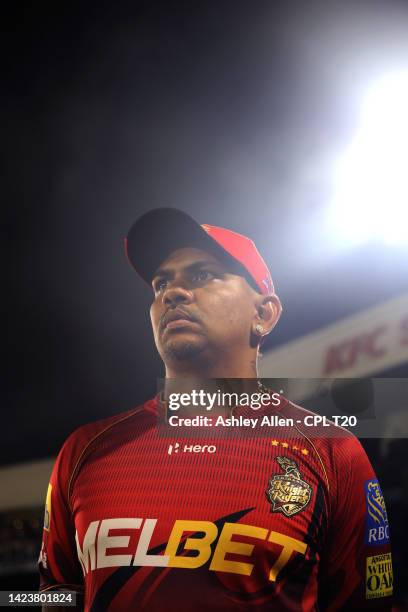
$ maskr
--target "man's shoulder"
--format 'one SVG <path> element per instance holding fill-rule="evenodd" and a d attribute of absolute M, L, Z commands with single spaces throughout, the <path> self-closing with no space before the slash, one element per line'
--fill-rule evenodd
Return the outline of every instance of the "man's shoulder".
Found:
<path fill-rule="evenodd" d="M 349 464 L 355 462 L 366 461 L 366 454 L 358 438 L 352 431 L 336 423 L 326 416 L 321 420 L 321 416 L 292 402 L 288 402 L 285 407 L 285 416 L 291 416 L 299 433 L 323 456 L 331 463 L 338 466 Z M 316 420 L 315 421 L 315 417 L 320 417 Z"/>
<path fill-rule="evenodd" d="M 340 490 L 345 495 L 348 487 L 357 486 L 363 490 L 363 483 L 375 477 L 372 467 L 364 449 L 357 436 L 352 432 L 327 418 L 322 421 L 318 420 L 314 425 L 313 418 L 320 415 L 289 401 L 285 408 L 286 416 L 291 416 L 294 420 L 296 429 L 309 447 L 321 466 L 328 489 L 337 495 Z"/>
<path fill-rule="evenodd" d="M 75 429 L 66 439 L 61 449 L 56 462 L 60 464 L 65 464 L 67 470 L 71 471 L 87 450 L 91 447 L 106 435 L 119 432 L 126 429 L 131 419 L 145 416 L 149 420 L 153 421 L 155 417 L 157 406 L 156 398 L 152 398 L 141 404 L 129 410 L 118 413 L 112 416 L 82 425 Z"/>
<path fill-rule="evenodd" d="M 127 421 L 138 414 L 144 414 L 146 410 L 149 411 L 150 404 L 154 402 L 154 400 L 148 400 L 148 401 L 137 406 L 129 410 L 120 412 L 112 416 L 102 419 L 84 424 L 75 429 L 68 438 L 67 441 L 76 442 L 78 441 L 84 443 L 88 442 L 93 438 L 100 435 L 105 431 L 114 429 L 124 422 Z"/>

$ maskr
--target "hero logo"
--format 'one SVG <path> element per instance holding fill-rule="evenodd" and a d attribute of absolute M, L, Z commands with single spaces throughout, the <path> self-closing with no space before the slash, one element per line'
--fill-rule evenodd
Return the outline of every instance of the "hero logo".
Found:
<path fill-rule="evenodd" d="M 369 545 L 376 545 L 389 543 L 390 539 L 389 534 L 389 526 L 385 503 L 378 480 L 370 480 L 365 483 L 366 509 L 366 530 L 365 543 Z"/>
<path fill-rule="evenodd" d="M 307 544 L 296 539 L 272 530 L 245 524 L 224 522 L 220 532 L 215 523 L 203 520 L 176 520 L 168 538 L 164 554 L 149 554 L 149 548 L 158 519 L 126 518 L 113 518 L 93 521 L 89 525 L 80 545 L 77 531 L 75 536 L 78 556 L 84 575 L 100 568 L 123 566 L 141 566 L 198 569 L 211 559 L 209 570 L 250 576 L 255 564 L 250 563 L 253 551 L 256 546 L 266 547 L 266 554 L 262 555 L 262 566 L 267 569 L 269 581 L 276 581 L 278 575 L 295 554 L 306 555 Z M 241 556 L 241 560 L 231 560 L 227 558 L 230 553 Z M 250 538 L 253 542 L 236 541 L 235 536 Z M 265 558 L 273 560 L 272 567 L 264 563 Z M 134 531 L 141 529 L 137 544 Z M 194 551 L 194 555 L 186 555 L 186 551 Z M 123 532 L 111 535 L 110 531 Z"/>
<path fill-rule="evenodd" d="M 178 442 L 174 444 L 170 444 L 168 448 L 168 454 L 170 455 L 174 453 L 178 453 L 179 451 L 183 453 L 206 453 L 206 452 L 211 454 L 216 452 L 216 445 L 187 445 L 185 444 L 182 448 Z"/>

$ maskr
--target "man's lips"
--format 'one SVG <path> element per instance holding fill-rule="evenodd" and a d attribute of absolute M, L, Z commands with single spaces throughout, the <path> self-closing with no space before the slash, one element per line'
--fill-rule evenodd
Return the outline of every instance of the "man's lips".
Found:
<path fill-rule="evenodd" d="M 169 321 L 165 327 L 164 329 L 167 330 L 175 329 L 194 326 L 196 325 L 196 323 L 190 320 L 184 319 L 176 319 L 178 320 Z"/>
<path fill-rule="evenodd" d="M 182 310 L 177 309 L 166 312 L 162 319 L 161 326 L 162 330 L 169 329 L 175 329 L 184 327 L 189 326 L 193 326 L 197 324 L 196 318 L 187 313 Z"/>

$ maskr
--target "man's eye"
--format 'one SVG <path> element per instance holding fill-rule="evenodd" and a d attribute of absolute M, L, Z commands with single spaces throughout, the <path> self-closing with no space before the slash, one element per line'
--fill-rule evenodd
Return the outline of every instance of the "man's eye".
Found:
<path fill-rule="evenodd" d="M 204 282 L 210 279 L 213 275 L 212 273 L 206 270 L 200 270 L 193 275 L 193 280 L 196 281 L 200 282 Z"/>
<path fill-rule="evenodd" d="M 168 280 L 162 279 L 160 280 L 158 280 L 154 285 L 154 290 L 157 292 L 161 291 L 166 287 L 167 281 Z"/>

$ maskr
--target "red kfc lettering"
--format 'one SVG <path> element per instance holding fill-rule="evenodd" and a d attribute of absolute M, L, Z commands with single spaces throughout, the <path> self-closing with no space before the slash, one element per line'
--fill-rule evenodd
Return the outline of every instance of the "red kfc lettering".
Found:
<path fill-rule="evenodd" d="M 357 354 L 357 344 L 358 337 L 342 343 L 328 348 L 324 370 L 324 374 L 328 374 L 337 371 L 341 371 L 349 367 L 354 361 Z"/>
<path fill-rule="evenodd" d="M 363 354 L 373 358 L 379 358 L 385 354 L 385 348 L 378 345 L 379 337 L 386 331 L 386 326 L 380 326 L 369 332 L 356 336 L 338 345 L 330 346 L 327 352 L 324 369 L 324 374 L 329 374 L 337 371 L 341 371 L 352 367 L 356 362 L 359 356 Z"/>
<path fill-rule="evenodd" d="M 341 347 L 332 346 L 328 350 L 326 356 L 324 371 L 324 374 L 328 374 L 334 371 L 338 370 L 342 370 L 344 366 L 341 359 L 340 351 Z"/>

